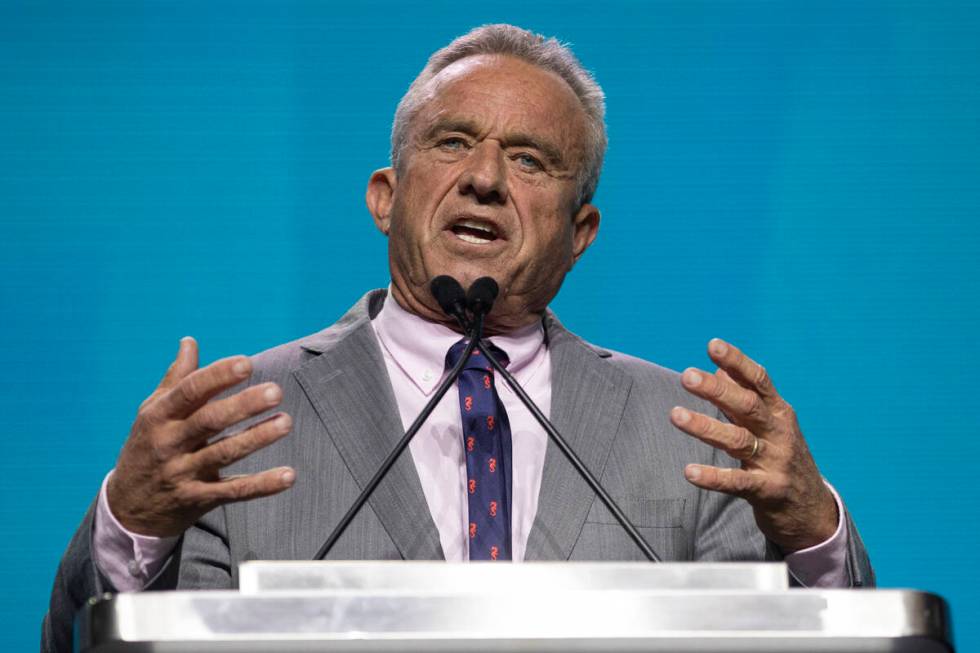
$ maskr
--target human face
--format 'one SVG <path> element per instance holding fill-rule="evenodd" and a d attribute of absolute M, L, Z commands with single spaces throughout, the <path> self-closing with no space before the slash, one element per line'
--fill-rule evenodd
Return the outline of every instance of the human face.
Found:
<path fill-rule="evenodd" d="M 480 276 L 492 276 L 502 290 L 486 325 L 491 332 L 505 332 L 536 321 L 557 292 L 566 273 L 594 239 L 599 222 L 599 211 L 590 205 L 578 206 L 577 174 L 583 162 L 587 119 L 578 99 L 562 78 L 512 57 L 481 55 L 465 58 L 444 69 L 429 83 L 428 96 L 410 124 L 408 145 L 398 172 L 386 169 L 374 174 L 368 190 L 368 203 L 380 228 L 389 236 L 389 260 L 395 297 L 404 307 L 428 319 L 446 321 L 427 288 L 433 276 L 449 274 L 467 286 Z"/>

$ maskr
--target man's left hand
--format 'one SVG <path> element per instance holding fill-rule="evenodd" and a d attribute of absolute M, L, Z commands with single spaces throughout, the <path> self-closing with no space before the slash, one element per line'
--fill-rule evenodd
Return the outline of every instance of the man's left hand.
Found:
<path fill-rule="evenodd" d="M 757 524 L 766 537 L 787 553 L 810 547 L 829 539 L 836 530 L 839 518 L 835 499 L 824 483 L 801 432 L 794 410 L 776 391 L 764 368 L 746 356 L 737 348 L 719 339 L 713 339 L 708 346 L 708 353 L 719 369 L 713 374 L 689 367 L 682 375 L 682 384 L 687 391 L 714 404 L 729 418 L 730 424 L 681 407 L 672 408 L 670 418 L 676 427 L 741 461 L 741 468 L 732 469 L 693 464 L 685 468 L 685 477 L 696 486 L 742 497 L 752 505 Z"/>

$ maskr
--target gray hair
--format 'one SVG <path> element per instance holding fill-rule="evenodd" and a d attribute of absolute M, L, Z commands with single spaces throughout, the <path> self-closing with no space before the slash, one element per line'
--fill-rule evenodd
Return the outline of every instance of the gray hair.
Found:
<path fill-rule="evenodd" d="M 473 55 L 509 55 L 556 74 L 568 84 L 579 99 L 587 117 L 587 128 L 584 164 L 578 174 L 578 197 L 580 205 L 590 201 L 596 191 L 607 142 L 605 123 L 605 105 L 603 91 L 590 73 L 581 64 L 569 48 L 556 40 L 508 24 L 493 24 L 479 27 L 456 39 L 430 57 L 426 66 L 413 82 L 397 107 L 391 133 L 391 162 L 397 171 L 403 162 L 403 151 L 407 143 L 410 122 L 425 102 L 425 87 L 442 70 L 456 61 Z"/>

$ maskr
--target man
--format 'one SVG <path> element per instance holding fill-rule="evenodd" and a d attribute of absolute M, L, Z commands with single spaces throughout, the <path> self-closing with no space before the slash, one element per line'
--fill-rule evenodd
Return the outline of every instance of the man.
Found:
<path fill-rule="evenodd" d="M 392 136 L 392 166 L 372 174 L 366 202 L 378 228 L 389 238 L 390 290 L 370 292 L 333 327 L 250 358 L 235 356 L 198 369 L 196 342 L 187 338 L 156 391 L 142 405 L 117 462 L 61 562 L 43 632 L 43 649 L 67 650 L 72 616 L 84 599 L 102 590 L 235 587 L 239 562 L 250 559 L 310 559 L 458 356 L 461 336 L 429 292 L 431 278 L 448 273 L 467 285 L 487 274 L 498 280 L 502 292 L 487 320 L 487 332 L 513 372 L 665 560 L 787 560 L 798 584 L 833 586 L 872 585 L 874 577 L 856 530 L 810 456 L 791 407 L 780 397 L 762 367 L 721 339 L 708 344 L 716 373 L 690 369 L 682 375 L 580 341 L 546 311 L 567 273 L 595 240 L 601 216 L 592 199 L 605 147 L 603 92 L 565 47 L 517 28 L 500 25 L 474 30 L 435 54 L 398 106 Z M 642 559 L 638 550 L 508 389 L 470 360 L 458 391 L 444 401 L 328 557 L 338 559 Z"/>

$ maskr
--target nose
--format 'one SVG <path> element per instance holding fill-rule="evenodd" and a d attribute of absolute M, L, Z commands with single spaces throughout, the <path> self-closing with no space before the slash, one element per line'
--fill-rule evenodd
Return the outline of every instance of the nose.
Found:
<path fill-rule="evenodd" d="M 481 204 L 505 204 L 508 196 L 505 154 L 495 141 L 484 141 L 475 146 L 466 159 L 464 169 L 458 180 L 458 187 L 460 194 L 471 195 Z"/>

